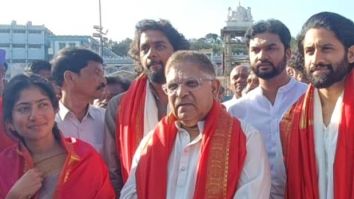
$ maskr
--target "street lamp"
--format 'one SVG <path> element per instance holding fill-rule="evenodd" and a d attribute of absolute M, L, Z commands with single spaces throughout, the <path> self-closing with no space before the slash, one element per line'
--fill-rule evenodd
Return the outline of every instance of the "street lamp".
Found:
<path fill-rule="evenodd" d="M 101 0 L 99 0 L 99 25 L 94 25 L 93 27 L 96 32 L 94 34 L 93 32 L 93 37 L 95 37 L 99 38 L 99 54 L 102 58 L 103 56 L 103 45 L 104 35 L 106 35 L 108 31 L 106 30 L 104 33 L 102 24 L 101 7 Z"/>

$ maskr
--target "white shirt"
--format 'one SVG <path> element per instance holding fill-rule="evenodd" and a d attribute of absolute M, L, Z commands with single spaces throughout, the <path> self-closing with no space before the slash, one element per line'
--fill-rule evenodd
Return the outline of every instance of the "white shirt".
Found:
<path fill-rule="evenodd" d="M 246 95 L 241 98 L 232 106 L 227 110 L 231 115 L 252 125 L 261 133 L 267 151 L 270 167 L 272 179 L 271 198 L 284 198 L 285 185 L 286 181 L 286 177 L 282 151 L 279 133 L 279 123 L 283 115 L 298 99 L 306 90 L 307 85 L 299 82 L 293 79 L 291 79 L 287 84 L 279 88 L 273 106 L 271 103 L 264 95 L 260 86 L 251 91 Z"/>
<path fill-rule="evenodd" d="M 238 99 L 237 99 L 235 95 L 232 95 L 234 96 L 230 99 L 222 103 L 226 108 L 227 109 L 228 109 L 233 105 L 235 104 Z"/>
<path fill-rule="evenodd" d="M 81 123 L 77 118 L 71 111 L 60 102 L 59 103 L 59 110 L 56 115 L 55 120 L 57 123 L 59 128 L 62 132 L 65 137 L 72 137 L 77 138 L 86 142 L 90 144 L 95 148 L 98 153 L 103 154 L 104 130 L 104 120 L 105 110 L 102 108 L 100 108 L 89 105 L 88 110 Z"/>
<path fill-rule="evenodd" d="M 329 123 L 327 128 L 323 122 L 322 108 L 319 96 L 317 88 L 314 93 L 314 123 L 315 149 L 316 159 L 318 171 L 318 175 L 319 189 L 320 199 L 334 199 L 333 184 L 333 174 L 334 164 L 336 149 L 338 134 L 338 130 L 341 119 L 342 106 L 343 96 L 343 92 L 338 99 L 334 109 Z"/>
<path fill-rule="evenodd" d="M 186 199 L 193 198 L 196 179 L 196 171 L 200 155 L 200 151 L 202 138 L 202 132 L 198 135 L 195 139 L 191 141 L 188 132 L 181 128 L 180 129 L 176 123 L 178 130 L 174 146 L 170 155 L 168 163 L 167 195 L 166 199 Z M 246 147 L 247 153 L 244 166 L 242 170 L 237 190 L 233 198 L 244 199 L 265 199 L 269 198 L 270 184 L 270 173 L 267 158 L 260 134 L 251 126 L 241 122 L 241 126 L 247 138 Z M 136 191 L 136 178 L 135 180 L 136 167 L 140 158 L 140 153 L 152 137 L 153 131 L 142 140 L 142 141 L 137 150 L 133 160 L 131 173 L 121 193 L 121 199 L 132 198 L 137 198 Z M 198 126 L 201 132 L 203 131 L 204 126 L 204 122 L 199 122 Z"/>

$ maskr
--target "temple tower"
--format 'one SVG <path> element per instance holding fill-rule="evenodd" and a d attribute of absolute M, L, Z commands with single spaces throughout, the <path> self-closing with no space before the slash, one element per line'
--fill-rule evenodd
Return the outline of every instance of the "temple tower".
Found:
<path fill-rule="evenodd" d="M 249 27 L 253 24 L 253 18 L 251 13 L 251 9 L 249 6 L 247 9 L 243 7 L 239 1 L 237 8 L 233 11 L 229 6 L 228 13 L 226 22 L 226 26 L 221 29 L 221 37 L 223 41 L 223 51 L 224 77 L 228 76 L 231 70 L 234 65 L 239 63 L 248 62 L 247 50 L 244 38 L 245 33 Z"/>

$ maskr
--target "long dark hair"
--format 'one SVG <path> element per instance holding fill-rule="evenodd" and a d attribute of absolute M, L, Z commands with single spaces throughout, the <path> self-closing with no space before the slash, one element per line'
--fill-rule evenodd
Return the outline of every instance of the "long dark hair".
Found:
<path fill-rule="evenodd" d="M 2 103 L 3 108 L 4 122 L 12 122 L 12 113 L 15 105 L 19 98 L 22 91 L 32 87 L 38 88 L 42 93 L 48 97 L 54 110 L 58 110 L 59 104 L 54 89 L 50 83 L 46 80 L 38 75 L 34 74 L 20 74 L 11 79 L 7 84 L 3 93 L 3 105 Z M 60 132 L 55 122 L 52 131 L 56 139 L 60 139 Z M 9 130 L 15 137 L 19 139 L 23 142 L 23 138 L 15 131 Z"/>
<path fill-rule="evenodd" d="M 306 34 L 309 29 L 316 28 L 323 28 L 330 31 L 334 33 L 336 37 L 342 44 L 347 51 L 354 43 L 354 22 L 347 18 L 336 13 L 328 12 L 321 12 L 316 14 L 315 14 L 308 19 L 302 27 L 301 33 L 297 36 L 299 53 L 300 52 L 303 56 L 304 54 L 303 41 Z M 349 64 L 353 67 L 354 64 Z"/>
<path fill-rule="evenodd" d="M 162 32 L 167 38 L 173 47 L 174 51 L 183 50 L 188 50 L 190 47 L 189 41 L 185 39 L 184 35 L 180 33 L 173 27 L 169 21 L 163 19 L 157 20 L 145 19 L 140 21 L 136 24 L 135 35 L 130 47 L 129 54 L 132 58 L 136 65 L 136 69 L 135 67 L 136 72 L 140 73 L 144 70 L 142 65 L 141 65 L 139 53 L 140 53 L 140 38 L 142 33 L 148 30 L 157 30 Z"/>

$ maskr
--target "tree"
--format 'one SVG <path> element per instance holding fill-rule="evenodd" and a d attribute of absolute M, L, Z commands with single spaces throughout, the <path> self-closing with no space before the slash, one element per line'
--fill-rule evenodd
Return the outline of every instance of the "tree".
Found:
<path fill-rule="evenodd" d="M 222 52 L 222 44 L 220 36 L 214 33 L 208 33 L 206 36 L 198 39 L 190 39 L 189 41 L 191 45 L 191 49 L 193 50 L 208 49 L 212 48 L 213 49 L 213 53 L 217 54 L 221 54 Z"/>
<path fill-rule="evenodd" d="M 123 57 L 128 56 L 128 53 L 132 39 L 128 38 L 125 39 L 119 42 L 113 42 L 111 43 L 111 47 L 112 51 L 118 55 Z"/>
<path fill-rule="evenodd" d="M 213 45 L 216 45 L 221 44 L 221 38 L 219 37 L 220 36 L 214 33 L 208 33 L 205 37 L 205 38 L 208 42 L 209 43 Z"/>
<path fill-rule="evenodd" d="M 189 40 L 191 47 L 192 51 L 193 50 L 208 49 L 213 47 L 207 42 L 205 38 L 200 38 L 198 39 L 191 39 Z"/>

